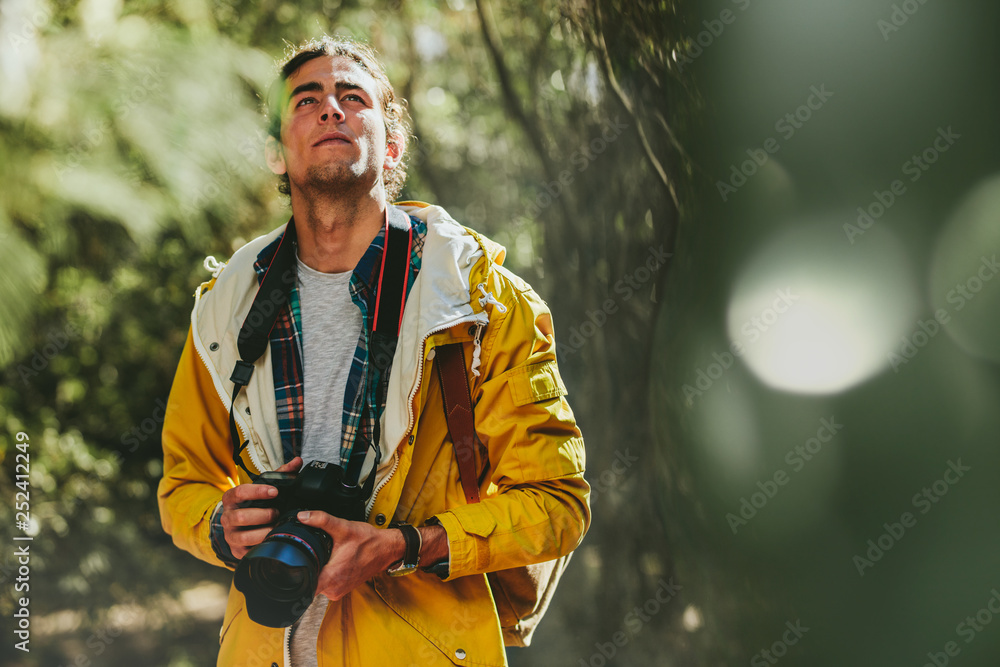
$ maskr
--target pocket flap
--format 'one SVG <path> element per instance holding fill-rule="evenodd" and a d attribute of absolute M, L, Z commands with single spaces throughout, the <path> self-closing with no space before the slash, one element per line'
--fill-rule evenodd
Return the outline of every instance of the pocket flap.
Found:
<path fill-rule="evenodd" d="M 556 360 L 551 360 L 530 365 L 513 371 L 508 380 L 514 404 L 518 406 L 566 395 L 568 392 L 559 374 Z"/>
<path fill-rule="evenodd" d="M 487 511 L 462 511 L 458 512 L 451 512 L 465 531 L 470 534 L 485 538 L 493 532 L 496 527 L 496 521 L 492 514 Z M 480 509 L 475 506 L 474 510 Z"/>

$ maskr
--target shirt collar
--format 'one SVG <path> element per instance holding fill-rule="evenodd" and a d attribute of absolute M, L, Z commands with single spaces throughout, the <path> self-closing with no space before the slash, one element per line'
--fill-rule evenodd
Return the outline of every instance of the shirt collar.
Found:
<path fill-rule="evenodd" d="M 354 269 L 354 275 L 369 292 L 373 291 L 374 285 L 378 278 L 377 272 L 381 265 L 381 259 L 385 244 L 385 227 L 383 225 Z M 254 264 L 259 283 L 272 260 L 279 244 L 287 230 L 287 226 L 285 232 L 260 251 Z M 389 225 L 408 229 L 411 223 L 408 216 L 402 211 L 394 206 L 388 205 L 384 211 Z M 293 224 L 291 219 L 288 224 Z"/>

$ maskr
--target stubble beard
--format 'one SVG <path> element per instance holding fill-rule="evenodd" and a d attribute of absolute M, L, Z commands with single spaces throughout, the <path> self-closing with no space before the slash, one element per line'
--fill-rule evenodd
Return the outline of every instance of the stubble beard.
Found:
<path fill-rule="evenodd" d="M 350 199 L 362 196 L 370 192 L 376 183 L 378 172 L 369 165 L 358 163 L 349 164 L 338 163 L 310 166 L 306 172 L 303 184 L 303 191 L 318 195 L 328 196 L 335 193 L 338 198 Z"/>

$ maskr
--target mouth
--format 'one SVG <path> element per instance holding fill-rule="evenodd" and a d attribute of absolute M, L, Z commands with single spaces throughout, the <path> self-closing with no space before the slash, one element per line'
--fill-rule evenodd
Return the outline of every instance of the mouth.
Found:
<path fill-rule="evenodd" d="M 315 147 L 327 145 L 333 145 L 350 144 L 350 140 L 342 133 L 336 132 L 338 133 L 331 133 L 323 135 L 313 146 Z"/>

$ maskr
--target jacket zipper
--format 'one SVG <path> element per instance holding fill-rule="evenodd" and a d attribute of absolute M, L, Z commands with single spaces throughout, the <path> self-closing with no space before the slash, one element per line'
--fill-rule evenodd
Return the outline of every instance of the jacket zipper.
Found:
<path fill-rule="evenodd" d="M 375 503 L 375 500 L 380 490 L 386 485 L 393 475 L 398 467 L 399 461 L 398 450 L 393 450 L 393 465 L 386 477 L 376 486 L 368 503 L 366 509 L 366 519 L 368 518 Z"/>
<path fill-rule="evenodd" d="M 429 337 L 444 330 L 466 323 L 473 322 L 482 325 L 483 315 L 488 320 L 488 316 L 483 312 L 454 321 L 437 327 L 428 332 L 423 338 L 421 346 L 421 353 L 418 364 L 417 375 L 418 380 L 413 390 L 407 398 L 407 412 L 408 418 L 407 427 L 404 431 L 404 438 L 412 429 L 415 419 L 413 412 L 412 400 L 420 388 L 424 362 L 426 355 L 424 348 Z M 398 443 L 394 453 L 394 463 L 388 475 L 375 488 L 366 510 L 366 516 L 369 515 L 377 499 L 378 493 L 388 483 L 398 467 Z"/>
<path fill-rule="evenodd" d="M 290 653 L 291 631 L 291 626 L 284 629 L 284 645 L 283 649 L 284 653 L 284 667 L 292 667 Z"/>
<path fill-rule="evenodd" d="M 202 296 L 200 287 L 196 297 L 195 306 L 192 311 L 192 334 L 194 345 L 200 359 L 208 371 L 213 380 L 213 384 L 221 401 L 229 412 L 236 408 L 228 402 L 230 397 L 226 396 L 221 387 L 218 374 L 208 360 L 197 326 L 197 308 Z M 245 449 L 250 455 L 251 461 L 258 471 L 264 471 L 264 465 L 257 455 L 253 441 Z M 239 413 L 233 413 L 238 428 L 243 436 L 250 440 L 250 433 L 249 426 L 244 422 Z"/>

